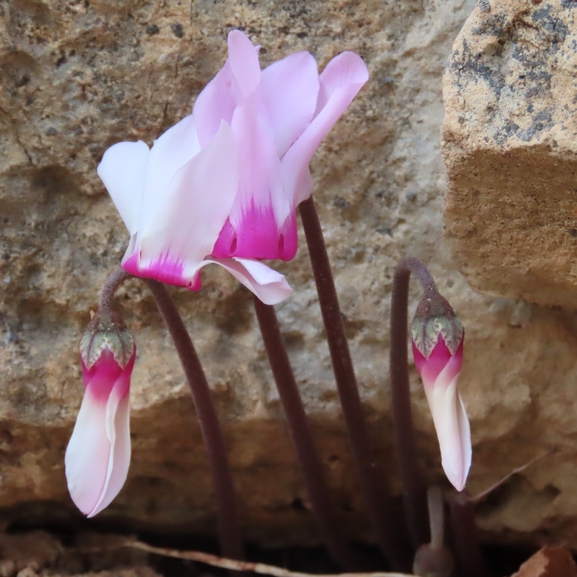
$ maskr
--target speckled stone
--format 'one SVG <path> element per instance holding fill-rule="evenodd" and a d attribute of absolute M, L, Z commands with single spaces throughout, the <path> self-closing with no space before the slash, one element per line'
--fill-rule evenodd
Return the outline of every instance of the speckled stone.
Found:
<path fill-rule="evenodd" d="M 445 215 L 446 231 L 460 269 L 475 288 L 500 296 L 526 299 L 541 304 L 577 308 L 577 211 L 576 207 L 577 129 L 577 11 L 573 2 L 563 0 L 533 1 L 504 0 L 480 2 L 455 41 L 444 75 L 445 120 L 442 128 L 444 157 L 448 175 Z"/>

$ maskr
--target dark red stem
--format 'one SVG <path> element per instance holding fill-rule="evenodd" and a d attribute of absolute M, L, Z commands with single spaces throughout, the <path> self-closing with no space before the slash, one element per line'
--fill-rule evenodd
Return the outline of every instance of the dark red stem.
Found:
<path fill-rule="evenodd" d="M 188 332 L 176 308 L 164 286 L 159 282 L 149 279 L 144 279 L 153 295 L 160 313 L 174 342 L 188 382 L 199 421 L 204 442 L 206 447 L 215 488 L 218 516 L 218 525 L 221 547 L 221 554 L 226 557 L 240 560 L 244 559 L 244 552 L 239 530 L 233 481 L 225 442 L 206 377 Z"/>
<path fill-rule="evenodd" d="M 432 297 L 438 294 L 434 280 L 424 265 L 418 259 L 404 257 L 396 267 L 394 275 L 390 319 L 390 378 L 393 425 L 401 475 L 406 516 L 413 545 L 416 549 L 429 540 L 427 501 L 425 487 L 419 470 L 410 398 L 408 352 L 408 296 L 410 276 L 412 271 L 421 283 L 426 296 Z"/>
<path fill-rule="evenodd" d="M 378 472 L 370 443 L 348 344 L 345 336 L 340 307 L 320 223 L 313 200 L 310 198 L 300 204 L 300 212 L 309 251 L 336 382 L 345 421 L 354 463 L 366 508 L 382 552 L 389 560 L 395 569 L 408 571 L 411 566 L 411 557 L 407 545 L 403 543 L 401 525 L 393 519 L 390 501 L 383 489 L 384 484 Z"/>
<path fill-rule="evenodd" d="M 474 514 L 474 505 L 466 493 L 454 493 L 449 497 L 449 502 L 454 543 L 457 555 L 457 562 L 461 575 L 465 577 L 486 577 L 487 570 L 482 556 Z"/>
<path fill-rule="evenodd" d="M 342 566 L 350 570 L 358 568 L 359 564 L 348 542 L 344 538 L 331 500 L 322 465 L 316 450 L 309 423 L 287 353 L 285 348 L 274 308 L 261 302 L 257 297 L 253 296 L 255 310 L 270 364 L 286 417 L 289 431 L 298 459 L 314 515 L 322 538 L 333 558 Z"/>
<path fill-rule="evenodd" d="M 102 314 L 112 314 L 112 304 L 114 297 L 116 291 L 124 281 L 131 277 L 125 270 L 119 267 L 106 278 L 101 294 L 99 305 L 99 312 Z"/>

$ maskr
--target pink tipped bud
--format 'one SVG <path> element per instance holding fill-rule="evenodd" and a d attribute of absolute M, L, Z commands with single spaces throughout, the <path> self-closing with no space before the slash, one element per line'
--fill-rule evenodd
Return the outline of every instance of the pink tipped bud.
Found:
<path fill-rule="evenodd" d="M 459 491 L 463 490 L 471 463 L 472 454 L 470 428 L 465 408 L 457 390 L 457 381 L 462 367 L 464 334 L 463 326 L 447 301 L 440 296 L 434 299 L 424 298 L 418 306 L 412 326 L 413 352 L 416 367 L 422 379 L 441 449 L 442 465 L 449 480 Z"/>
<path fill-rule="evenodd" d="M 130 461 L 129 398 L 130 378 L 134 364 L 136 351 L 133 339 L 121 318 L 114 313 L 96 315 L 81 340 L 80 351 L 85 392 L 80 410 L 65 456 L 66 475 L 70 494 L 77 507 L 90 518 L 108 506 L 121 489 L 126 479 Z"/>

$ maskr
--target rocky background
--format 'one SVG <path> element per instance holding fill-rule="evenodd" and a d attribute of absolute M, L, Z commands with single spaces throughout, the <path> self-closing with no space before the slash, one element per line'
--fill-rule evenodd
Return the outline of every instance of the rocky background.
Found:
<path fill-rule="evenodd" d="M 310 50 L 322 67 L 338 52 L 354 49 L 367 61 L 372 78 L 325 141 L 313 161 L 314 195 L 325 231 L 358 378 L 382 472 L 393 491 L 400 491 L 392 446 L 387 369 L 389 301 L 394 264 L 405 254 L 425 260 L 467 328 L 466 359 L 460 383 L 472 424 L 474 457 L 468 490 L 475 494 L 537 456 L 542 458 L 504 484 L 477 511 L 485 539 L 568 543 L 577 548 L 577 389 L 577 321 L 573 288 L 577 209 L 574 201 L 575 139 L 576 4 L 570 0 L 481 0 L 476 7 L 472 0 L 303 0 L 271 1 L 13 0 L 0 5 L 0 519 L 4 526 L 84 526 L 68 495 L 63 470 L 64 451 L 83 395 L 77 345 L 106 275 L 118 265 L 127 243 L 127 232 L 94 170 L 107 147 L 120 140 L 152 140 L 189 112 L 196 96 L 225 61 L 227 31 L 240 27 L 261 47 L 263 66 L 297 50 Z M 172 291 L 195 341 L 223 420 L 239 495 L 244 536 L 264 546 L 316 543 L 317 536 L 247 291 L 223 271 L 208 268 L 202 292 Z M 214 502 L 199 428 L 178 361 L 146 288 L 135 279 L 125 284 L 117 299 L 139 348 L 131 395 L 133 456 L 128 482 L 112 505 L 87 525 L 91 528 L 214 535 Z M 295 261 L 280 266 L 296 293 L 276 309 L 345 529 L 356 538 L 371 540 L 353 472 L 305 244 L 303 238 Z M 413 370 L 414 412 L 427 478 L 445 484 L 431 418 L 416 374 Z M 446 218 L 450 243 L 443 241 L 443 201 L 446 185 L 439 134 L 443 116 L 442 74 L 450 53 L 444 84 L 447 111 L 443 132 L 445 156 L 449 172 Z M 411 307 L 421 297 L 414 286 Z"/>

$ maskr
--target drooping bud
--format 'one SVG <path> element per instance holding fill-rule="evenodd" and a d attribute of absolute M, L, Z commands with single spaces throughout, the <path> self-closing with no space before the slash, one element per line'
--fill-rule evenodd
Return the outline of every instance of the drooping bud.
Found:
<path fill-rule="evenodd" d="M 470 428 L 465 408 L 458 392 L 457 384 L 462 365 L 463 355 L 464 329 L 449 303 L 439 295 L 433 298 L 429 297 L 423 298 L 417 308 L 412 326 L 413 355 L 416 367 L 422 379 L 440 445 L 443 467 L 450 482 L 460 491 L 464 488 L 471 462 L 472 454 Z"/>
<path fill-rule="evenodd" d="M 121 489 L 126 479 L 130 461 L 129 400 L 130 378 L 134 364 L 136 352 L 134 341 L 119 315 L 114 313 L 96 314 L 81 340 L 80 348 L 85 394 L 65 456 L 66 475 L 70 494 L 77 507 L 90 518 L 107 507 Z"/>

